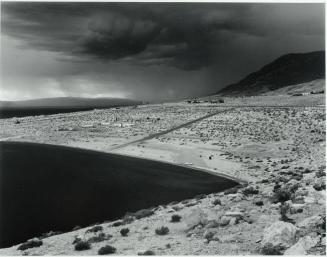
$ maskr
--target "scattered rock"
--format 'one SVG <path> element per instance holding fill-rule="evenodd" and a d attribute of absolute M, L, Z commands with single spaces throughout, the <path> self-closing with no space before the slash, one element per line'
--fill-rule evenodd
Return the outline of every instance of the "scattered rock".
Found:
<path fill-rule="evenodd" d="M 324 218 L 322 216 L 318 215 L 314 216 L 312 216 L 307 218 L 300 222 L 297 226 L 300 228 L 310 229 L 314 229 L 318 227 L 321 227 L 324 223 Z"/>
<path fill-rule="evenodd" d="M 239 221 L 236 217 L 231 217 L 229 224 L 230 225 L 234 225 L 238 224 L 238 220 Z"/>
<path fill-rule="evenodd" d="M 219 221 L 219 225 L 221 226 L 225 226 L 229 225 L 231 218 L 231 217 L 226 216 L 222 216 Z"/>
<path fill-rule="evenodd" d="M 268 244 L 271 244 L 273 248 L 278 247 L 285 249 L 286 249 L 295 243 L 295 238 L 296 232 L 299 230 L 293 224 L 281 221 L 277 221 L 270 226 L 265 229 L 264 232 L 263 238 L 261 243 L 262 247 L 262 248 L 267 247 L 268 247 Z"/>
<path fill-rule="evenodd" d="M 72 244 L 75 244 L 83 240 L 82 239 L 80 236 L 75 236 L 74 240 L 73 240 Z"/>
<path fill-rule="evenodd" d="M 206 225 L 205 228 L 215 228 L 219 227 L 219 222 L 215 220 L 209 220 Z"/>
<path fill-rule="evenodd" d="M 308 250 L 316 245 L 320 240 L 320 238 L 318 237 L 305 236 L 305 237 L 300 238 L 297 243 L 285 251 L 284 255 L 306 255 Z"/>
<path fill-rule="evenodd" d="M 208 220 L 207 215 L 204 211 L 199 208 L 195 208 L 197 209 L 192 210 L 190 214 L 187 216 L 183 218 L 183 220 L 187 227 L 187 230 L 193 229 L 195 227 L 199 225 L 204 226 L 207 224 Z"/>
<path fill-rule="evenodd" d="M 240 211 L 229 211 L 225 213 L 225 216 L 229 216 L 234 217 L 238 219 L 242 219 L 244 217 L 244 213 Z"/>

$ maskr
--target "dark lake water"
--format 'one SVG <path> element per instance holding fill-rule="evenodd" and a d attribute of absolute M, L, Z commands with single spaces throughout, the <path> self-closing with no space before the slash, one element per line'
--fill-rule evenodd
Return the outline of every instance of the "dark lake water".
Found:
<path fill-rule="evenodd" d="M 128 211 L 132 212 L 141 209 L 190 198 L 196 195 L 218 192 L 237 185 L 235 181 L 207 173 L 184 167 L 153 161 L 118 155 L 66 147 L 32 143 L 0 142 L 0 149 L 0 190 L 0 247 L 7 247 L 19 243 L 48 231 L 70 231 L 75 225 L 85 226 L 98 222 L 120 218 Z"/>

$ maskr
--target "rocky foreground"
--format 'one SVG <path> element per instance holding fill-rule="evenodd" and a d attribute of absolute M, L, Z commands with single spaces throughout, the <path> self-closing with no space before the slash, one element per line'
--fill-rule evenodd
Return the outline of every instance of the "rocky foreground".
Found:
<path fill-rule="evenodd" d="M 139 134 L 152 129 L 159 131 L 177 123 L 191 118 L 192 112 L 196 118 L 217 108 L 226 108 L 226 112 L 220 113 L 202 121 L 136 145 L 127 146 L 124 153 L 146 157 L 148 152 L 152 152 L 151 158 L 176 162 L 178 158 L 174 158 L 174 148 L 191 153 L 192 159 L 184 159 L 192 165 L 227 174 L 247 181 L 247 184 L 219 193 L 197 196 L 193 198 L 127 214 L 119 220 L 98 224 L 85 228 L 76 227 L 74 231 L 67 233 L 50 232 L 38 238 L 32 239 L 23 244 L 0 250 L 0 255 L 95 255 L 99 254 L 138 255 L 247 255 L 252 254 L 277 255 L 326 255 L 326 217 L 325 114 L 324 97 L 307 96 L 302 98 L 282 97 L 290 103 L 278 107 L 278 98 L 267 99 L 276 103 L 275 107 L 256 104 L 266 102 L 264 98 L 233 99 L 229 107 L 227 101 L 219 107 L 208 104 L 190 104 L 182 103 L 159 106 L 145 106 L 141 109 L 124 112 L 125 109 L 100 111 L 102 117 L 106 117 L 105 121 L 99 120 L 100 113 L 87 112 L 79 114 L 93 126 L 74 124 L 74 114 L 61 114 L 51 119 L 32 117 L 16 119 L 8 119 L 0 121 L 3 128 L 1 137 L 5 140 L 20 140 L 84 146 L 109 152 L 113 144 L 106 145 L 101 139 L 101 130 L 115 134 L 114 129 L 120 128 L 121 138 L 116 138 L 116 142 L 124 142 L 125 136 L 138 138 Z M 220 163 L 236 165 L 237 169 L 221 168 Z M 93 124 L 91 119 L 92 115 L 98 115 Z M 118 112 L 124 113 L 129 116 L 118 116 Z M 41 119 L 40 126 L 34 122 Z M 297 106 L 292 101 L 303 103 Z M 115 123 L 123 125 L 117 127 Z"/>

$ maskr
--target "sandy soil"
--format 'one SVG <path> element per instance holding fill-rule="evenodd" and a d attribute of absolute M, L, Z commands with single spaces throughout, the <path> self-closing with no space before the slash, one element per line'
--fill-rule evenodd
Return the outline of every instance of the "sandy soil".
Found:
<path fill-rule="evenodd" d="M 189 104 L 184 102 L 141 106 L 135 109 L 127 108 L 94 111 L 38 117 L 15 118 L 0 120 L 2 140 L 27 141 L 66 145 L 143 157 L 199 167 L 225 174 L 247 181 L 249 186 L 230 192 L 213 194 L 155 208 L 152 216 L 133 220 L 116 227 L 111 223 L 101 224 L 104 233 L 112 235 L 111 239 L 91 244 L 91 249 L 83 251 L 75 251 L 72 243 L 76 236 L 87 239 L 91 233 L 84 233 L 87 228 L 43 239 L 43 245 L 23 251 L 17 250 L 17 246 L 0 250 L 0 254 L 14 255 L 21 254 L 32 255 L 39 254 L 94 255 L 104 245 L 113 245 L 117 250 L 116 254 L 137 254 L 150 249 L 156 254 L 210 254 L 214 255 L 257 254 L 262 253 L 261 241 L 265 236 L 265 229 L 281 218 L 280 209 L 281 203 L 272 201 L 276 193 L 275 187 L 288 185 L 297 187 L 291 200 L 286 201 L 288 208 L 287 215 L 298 228 L 300 223 L 308 218 L 318 215 L 325 217 L 325 169 L 325 95 L 309 95 L 296 97 L 276 95 L 238 98 L 225 98 L 225 104 L 211 104 L 207 102 L 196 104 Z M 227 111 L 155 138 L 139 142 L 113 151 L 115 146 L 142 138 L 154 133 L 163 131 L 219 110 Z M 319 239 L 317 243 L 304 252 L 311 254 L 325 254 L 325 234 L 310 228 L 305 235 Z M 168 226 L 169 234 L 161 236 L 155 234 L 155 229 L 161 226 Z M 181 215 L 181 221 L 176 223 L 169 222 L 173 214 Z M 119 230 L 126 227 L 130 230 L 127 237 L 120 236 Z M 249 188 L 259 190 L 255 193 L 246 193 Z M 231 212 L 239 215 L 234 218 Z M 301 212 L 293 211 L 300 208 Z M 300 239 L 297 237 L 293 244 Z"/>

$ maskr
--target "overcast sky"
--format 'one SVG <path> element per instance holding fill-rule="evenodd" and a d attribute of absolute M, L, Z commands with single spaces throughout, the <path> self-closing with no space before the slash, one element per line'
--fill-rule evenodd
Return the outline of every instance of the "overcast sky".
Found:
<path fill-rule="evenodd" d="M 105 96 L 144 99 L 158 99 L 201 95 L 215 92 L 230 83 L 236 82 L 249 73 L 272 61 L 281 55 L 292 52 L 306 52 L 324 49 L 324 4 L 296 4 L 200 3 L 84 3 L 1 2 L 1 77 L 0 100 L 9 100 L 64 96 L 101 97 Z"/>

